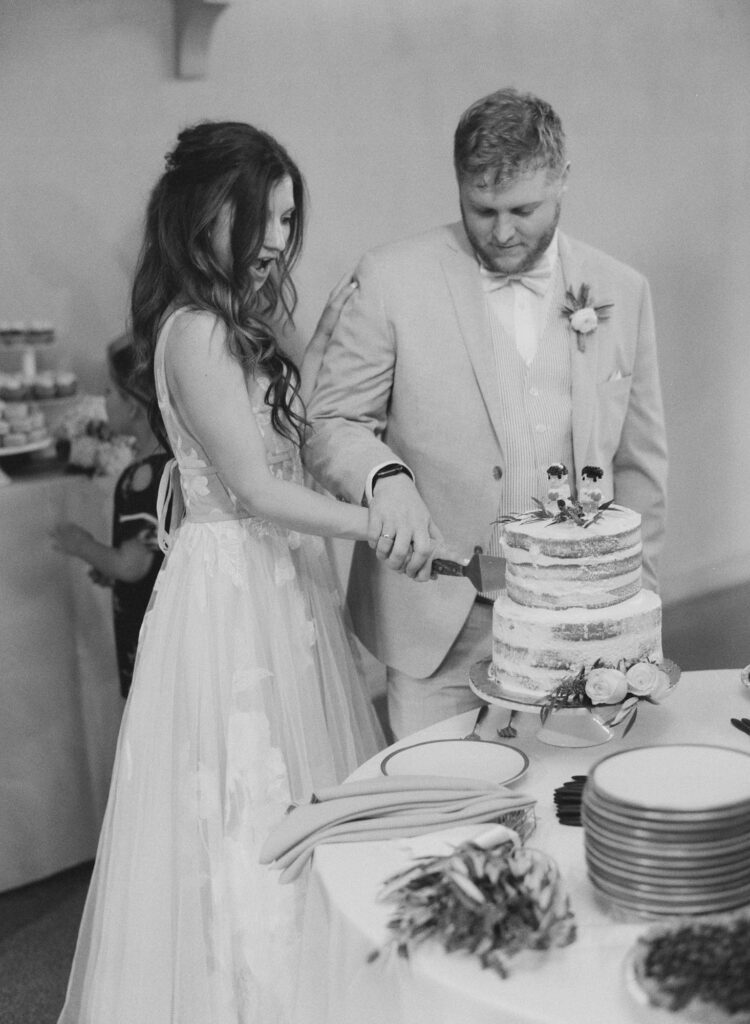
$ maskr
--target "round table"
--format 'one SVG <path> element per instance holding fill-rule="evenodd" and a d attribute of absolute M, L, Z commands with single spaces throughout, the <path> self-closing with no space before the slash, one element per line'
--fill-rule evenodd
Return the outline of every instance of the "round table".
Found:
<path fill-rule="evenodd" d="M 389 952 L 368 963 L 369 954 L 384 945 L 391 906 L 376 901 L 383 880 L 418 855 L 442 850 L 447 839 L 463 839 L 489 828 L 486 824 L 411 840 L 321 845 L 316 850 L 309 879 L 302 939 L 302 956 L 296 1024 L 604 1024 L 646 1024 L 652 1013 L 636 1004 L 624 985 L 624 960 L 629 949 L 648 923 L 620 920 L 598 903 L 586 873 L 582 829 L 559 824 L 554 813 L 553 791 L 573 775 L 586 773 L 600 758 L 625 747 L 688 742 L 714 744 L 750 752 L 750 738 L 731 726 L 729 718 L 750 715 L 750 692 L 742 687 L 738 670 L 685 673 L 664 705 L 643 705 L 629 734 L 596 747 L 560 748 L 547 746 L 534 738 L 540 723 L 537 715 L 516 716 L 517 738 L 503 741 L 524 750 L 530 761 L 529 770 L 510 788 L 536 797 L 537 828 L 526 844 L 546 851 L 557 861 L 569 891 L 578 926 L 578 937 L 572 945 L 543 954 L 522 954 L 510 961 L 511 975 L 505 980 L 482 968 L 475 959 L 462 953 L 446 954 L 436 942 L 423 945 L 408 961 Z M 360 767 L 350 778 L 358 779 L 379 774 L 382 757 L 399 747 L 424 740 L 467 735 L 476 715 L 471 711 L 442 722 L 401 741 Z M 496 729 L 507 724 L 508 710 L 492 707 L 480 730 L 482 737 L 496 739 Z"/>

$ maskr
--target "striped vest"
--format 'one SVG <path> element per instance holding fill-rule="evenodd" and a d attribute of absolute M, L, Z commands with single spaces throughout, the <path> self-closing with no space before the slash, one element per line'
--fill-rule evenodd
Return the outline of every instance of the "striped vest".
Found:
<path fill-rule="evenodd" d="M 564 462 L 572 485 L 576 478 L 573 461 L 571 388 L 572 382 L 569 325 L 560 312 L 565 300 L 562 271 L 558 261 L 545 301 L 544 324 L 536 354 L 530 366 L 526 365 L 518 353 L 513 339 L 504 331 L 490 309 L 489 317 L 503 420 L 503 447 L 505 461 L 497 515 L 502 516 L 526 511 L 534 507 L 533 496 L 543 501 L 548 490 L 547 469 L 552 463 Z M 499 530 L 494 527 L 485 549 L 489 554 L 500 554 Z"/>

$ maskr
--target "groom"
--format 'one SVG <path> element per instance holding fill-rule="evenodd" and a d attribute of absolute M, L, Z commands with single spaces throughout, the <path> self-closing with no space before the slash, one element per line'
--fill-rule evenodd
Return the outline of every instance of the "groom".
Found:
<path fill-rule="evenodd" d="M 387 666 L 389 718 L 397 738 L 478 704 L 468 686 L 470 666 L 491 654 L 491 594 L 476 595 L 469 581 L 443 577 L 422 586 L 436 546 L 466 560 L 476 551 L 499 553 L 496 518 L 527 510 L 547 493 L 547 466 L 563 462 L 576 492 L 584 465 L 602 467 L 601 494 L 640 512 L 643 518 L 643 584 L 655 588 L 658 555 L 664 532 L 667 457 L 650 294 L 646 280 L 633 269 L 557 230 L 569 173 L 563 129 L 554 109 L 537 97 L 504 88 L 476 102 L 461 116 L 453 144 L 462 221 L 374 250 L 363 257 L 354 275 L 359 286 L 345 307 L 323 359 L 308 412 L 314 430 L 306 449 L 306 466 L 320 482 L 345 500 L 369 504 L 371 541 L 355 547 L 347 596 L 356 631 L 366 646 Z"/>

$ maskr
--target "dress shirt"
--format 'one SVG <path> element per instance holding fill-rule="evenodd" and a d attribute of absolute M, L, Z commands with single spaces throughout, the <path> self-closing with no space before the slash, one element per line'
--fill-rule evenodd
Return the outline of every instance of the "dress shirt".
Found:
<path fill-rule="evenodd" d="M 545 322 L 553 277 L 558 257 L 558 239 L 556 231 L 550 244 L 533 269 L 527 275 L 499 275 L 487 270 L 481 263 L 479 269 L 489 308 L 505 333 L 514 339 L 517 351 L 526 365 L 530 366 L 536 354 L 540 335 Z"/>

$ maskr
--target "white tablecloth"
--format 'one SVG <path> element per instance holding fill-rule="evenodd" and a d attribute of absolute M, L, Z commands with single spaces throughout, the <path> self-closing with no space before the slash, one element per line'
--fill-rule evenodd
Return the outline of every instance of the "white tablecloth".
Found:
<path fill-rule="evenodd" d="M 512 785 L 514 791 L 531 793 L 537 800 L 537 829 L 527 844 L 549 852 L 559 865 L 568 888 L 578 923 L 578 939 L 573 945 L 544 954 L 525 954 L 511 961 L 511 976 L 503 981 L 466 954 L 445 954 L 436 943 L 423 947 L 408 961 L 393 955 L 368 963 L 367 955 L 384 944 L 390 907 L 375 900 L 383 879 L 418 854 L 427 852 L 424 840 L 318 846 L 315 852 L 305 912 L 299 1006 L 295 1024 L 608 1024 L 644 1024 L 649 1015 L 635 1003 L 625 987 L 623 965 L 627 951 L 648 924 L 618 921 L 598 905 L 586 874 L 582 829 L 560 825 L 554 814 L 553 791 L 573 775 L 587 773 L 594 762 L 620 748 L 695 741 L 750 751 L 750 739 L 729 725 L 729 717 L 750 716 L 750 694 L 740 686 L 739 671 L 685 673 L 671 698 L 661 706 L 643 705 L 629 735 L 596 747 L 563 749 L 546 746 L 534 738 L 540 724 L 536 713 L 517 716 L 518 738 L 507 741 L 525 751 L 531 760 L 527 774 Z M 421 740 L 466 735 L 476 715 L 472 712 L 447 720 L 389 748 Z M 507 723 L 508 711 L 493 707 L 480 732 L 487 738 L 496 738 L 495 729 Z M 370 776 L 378 772 L 382 754 L 359 769 L 353 777 Z M 478 826 L 461 834 L 467 837 L 489 827 Z"/>
<path fill-rule="evenodd" d="M 62 518 L 78 522 L 104 541 L 110 538 L 113 479 L 76 476 L 52 476 L 18 481 L 0 488 L 0 892 L 33 881 L 93 857 L 105 804 L 123 702 L 119 692 L 112 628 L 111 592 L 91 584 L 84 563 L 53 551 L 48 532 Z"/>

